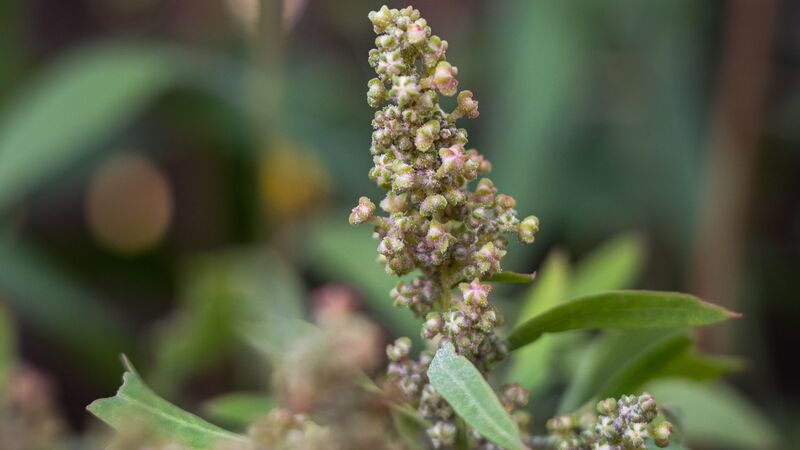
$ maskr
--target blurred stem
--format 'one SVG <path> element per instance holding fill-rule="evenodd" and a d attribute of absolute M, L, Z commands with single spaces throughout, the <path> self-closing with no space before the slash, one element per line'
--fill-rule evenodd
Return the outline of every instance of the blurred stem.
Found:
<path fill-rule="evenodd" d="M 260 146 L 259 150 L 266 146 L 272 139 L 281 126 L 284 103 L 284 38 L 281 25 L 281 18 L 282 2 L 278 0 L 261 0 L 260 4 L 258 26 L 251 46 L 253 66 L 249 81 L 252 94 L 249 100 L 250 106 L 252 127 L 256 143 Z"/>
<path fill-rule="evenodd" d="M 709 152 L 704 180 L 705 185 L 700 202 L 691 273 L 691 290 L 703 299 L 735 309 L 740 305 L 739 291 L 745 242 L 745 225 L 753 165 L 758 147 L 758 131 L 760 127 L 766 85 L 769 74 L 769 63 L 776 7 L 776 0 L 737 0 L 729 2 L 718 85 L 710 132 Z M 705 347 L 724 349 L 728 344 L 728 332 L 713 329 L 702 336 Z"/>

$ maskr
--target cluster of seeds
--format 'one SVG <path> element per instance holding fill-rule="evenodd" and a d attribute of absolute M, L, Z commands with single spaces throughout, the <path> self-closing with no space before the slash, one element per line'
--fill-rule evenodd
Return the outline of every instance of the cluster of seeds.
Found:
<path fill-rule="evenodd" d="M 500 262 L 506 253 L 508 233 L 515 233 L 522 243 L 532 243 L 539 226 L 537 217 L 518 218 L 513 197 L 498 193 L 491 179 L 481 177 L 491 171 L 491 164 L 476 150 L 467 148 L 467 131 L 456 126 L 457 119 L 479 117 L 478 104 L 469 90 L 458 91 L 457 69 L 446 60 L 447 42 L 434 35 L 419 11 L 410 7 L 401 10 L 384 7 L 368 14 L 377 35 L 376 46 L 369 54 L 369 62 L 378 76 L 368 82 L 367 102 L 378 110 L 374 116 L 371 152 L 374 164 L 368 176 L 388 193 L 378 204 L 387 215 L 376 216 L 376 204 L 362 196 L 350 216 L 351 224 L 374 224 L 380 262 L 389 274 L 402 275 L 418 270 L 419 276 L 409 281 L 400 281 L 390 294 L 397 306 L 406 307 L 424 321 L 422 334 L 432 345 L 416 360 L 410 359 L 410 339 L 401 339 L 387 349 L 390 358 L 389 377 L 422 416 L 433 424 L 427 432 L 436 448 L 451 446 L 457 430 L 453 411 L 428 382 L 426 373 L 434 348 L 448 343 L 485 373 L 506 355 L 505 345 L 493 331 L 502 319 L 488 300 L 490 286 L 480 281 L 501 271 Z M 439 102 L 439 95 L 457 97 L 453 112 L 443 110 Z"/>
<path fill-rule="evenodd" d="M 577 420 L 570 416 L 561 416 L 550 419 L 547 424 L 551 446 L 559 450 L 646 450 L 648 440 L 652 438 L 658 447 L 665 447 L 669 446 L 672 424 L 664 420 L 654 425 L 659 410 L 651 394 L 646 393 L 639 396 L 624 396 L 617 400 L 610 398 L 597 403 L 598 416 Z"/>

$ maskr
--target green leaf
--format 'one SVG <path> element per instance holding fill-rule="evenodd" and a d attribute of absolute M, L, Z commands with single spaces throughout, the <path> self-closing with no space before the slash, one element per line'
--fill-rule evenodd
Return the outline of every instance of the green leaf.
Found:
<path fill-rule="evenodd" d="M 625 330 L 684 327 L 709 325 L 740 316 L 735 313 L 718 306 L 703 302 L 695 297 L 687 294 L 649 291 L 613 291 L 583 297 L 555 307 L 529 320 L 515 329 L 508 338 L 510 350 L 517 349 L 536 340 L 544 334 L 580 329 L 614 329 Z"/>
<path fill-rule="evenodd" d="M 673 359 L 660 370 L 654 378 L 684 378 L 699 381 L 708 381 L 717 379 L 725 375 L 743 370 L 746 365 L 745 361 L 740 358 L 721 355 L 716 355 L 700 354 L 690 350 Z"/>
<path fill-rule="evenodd" d="M 517 326 L 560 303 L 566 298 L 568 274 L 569 269 L 566 254 L 556 251 L 549 256 L 543 265 L 538 281 L 528 292 L 525 297 L 525 301 L 518 315 Z M 528 390 L 536 391 L 548 379 L 551 372 L 551 360 L 557 344 L 555 336 L 545 336 L 537 344 L 521 350 L 514 355 L 508 376 L 508 380 L 517 382 Z"/>
<path fill-rule="evenodd" d="M 502 271 L 495 274 L 483 281 L 516 284 L 530 284 L 535 280 L 536 276 L 535 272 L 530 274 L 520 273 L 509 271 Z"/>
<path fill-rule="evenodd" d="M 639 275 L 644 262 L 645 252 L 644 240 L 641 235 L 634 233 L 621 235 L 606 243 L 583 259 L 576 266 L 571 277 L 569 299 L 608 291 L 630 288 Z"/>
<path fill-rule="evenodd" d="M 47 69 L 43 75 L 20 93 L 10 108 L 6 109 L 0 121 L 0 210 L 7 208 L 38 183 L 58 172 L 92 149 L 92 144 L 112 134 L 139 112 L 158 93 L 175 80 L 178 70 L 177 57 L 157 47 L 116 44 L 86 48 L 70 54 Z"/>
<path fill-rule="evenodd" d="M 524 448 L 516 424 L 506 412 L 494 392 L 477 369 L 464 357 L 456 354 L 452 345 L 448 344 L 438 350 L 428 369 L 428 376 L 434 388 L 453 408 L 464 421 L 477 432 L 502 448 L 509 450 L 520 450 Z"/>
<path fill-rule="evenodd" d="M 409 309 L 394 307 L 392 298 L 388 295 L 399 279 L 386 274 L 382 266 L 376 262 L 377 254 L 377 244 L 371 237 L 371 231 L 366 227 L 352 227 L 347 222 L 347 218 L 344 214 L 341 218 L 322 219 L 312 231 L 308 249 L 308 260 L 312 268 L 326 277 L 351 283 L 361 290 L 370 308 L 382 319 L 384 324 L 391 329 L 396 336 L 408 336 L 420 344 L 420 321 L 414 318 Z"/>
<path fill-rule="evenodd" d="M 257 393 L 240 392 L 221 395 L 203 403 L 202 408 L 204 414 L 210 418 L 219 422 L 225 424 L 241 429 L 245 428 L 257 419 L 268 414 L 275 404 L 274 400 L 269 396 Z"/>
<path fill-rule="evenodd" d="M 249 442 L 245 437 L 230 432 L 209 423 L 196 416 L 181 409 L 161 398 L 146 386 L 137 373 L 130 366 L 123 376 L 123 383 L 114 397 L 97 400 L 87 407 L 90 412 L 119 432 L 141 427 L 156 438 L 182 444 L 192 450 L 207 450 L 223 444 L 239 444 Z"/>
<path fill-rule="evenodd" d="M 562 413 L 572 412 L 591 399 L 602 397 L 601 393 L 620 388 L 612 386 L 624 384 L 619 379 L 632 379 L 631 373 L 638 373 L 637 368 L 647 372 L 647 364 L 640 361 L 652 361 L 651 354 L 662 355 L 674 347 L 683 348 L 688 337 L 684 330 L 646 330 L 644 331 L 630 331 L 622 333 L 608 333 L 597 339 L 585 352 L 575 374 L 561 400 L 558 410 Z M 652 372 L 659 372 L 665 364 L 657 363 Z"/>
<path fill-rule="evenodd" d="M 647 386 L 647 390 L 652 393 L 660 405 L 671 409 L 681 417 L 687 442 L 690 446 L 723 448 L 748 449 L 768 449 L 776 447 L 779 433 L 766 417 L 749 401 L 725 384 L 710 384 L 679 380 L 661 380 Z"/>

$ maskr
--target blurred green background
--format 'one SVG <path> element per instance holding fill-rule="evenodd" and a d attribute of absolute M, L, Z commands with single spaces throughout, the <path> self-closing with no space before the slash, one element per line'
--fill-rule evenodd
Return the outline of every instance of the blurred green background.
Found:
<path fill-rule="evenodd" d="M 258 383 L 247 351 L 234 343 L 236 310 L 229 299 L 259 297 L 271 308 L 311 308 L 305 293 L 328 282 L 351 283 L 391 337 L 414 327 L 412 319 L 394 311 L 385 292 L 393 283 L 376 264 L 368 229 L 349 229 L 346 216 L 361 194 L 380 199 L 379 190 L 368 181 L 371 108 L 365 102 L 366 81 L 372 76 L 365 57 L 375 38 L 365 14 L 381 5 L 377 1 L 260 0 L 13 0 L 0 3 L 0 297 L 14 318 L 20 361 L 47 376 L 72 429 L 83 429 L 90 422 L 83 407 L 95 398 L 109 395 L 118 384 L 120 352 L 128 354 L 159 389 L 188 402 Z M 465 123 L 473 144 L 492 161 L 495 185 L 517 199 L 520 214 L 537 214 L 543 226 L 532 248 L 511 247 L 507 269 L 534 271 L 550 250 L 558 246 L 577 259 L 618 233 L 635 231 L 645 238 L 648 259 L 634 287 L 686 291 L 744 313 L 744 319 L 702 335 L 703 347 L 745 357 L 748 366 L 732 380 L 785 434 L 800 438 L 800 362 L 800 73 L 800 5 L 791 1 L 640 1 L 422 0 L 414 2 L 437 34 L 450 42 L 449 60 L 460 68 L 460 83 L 480 100 L 481 118 Z"/>

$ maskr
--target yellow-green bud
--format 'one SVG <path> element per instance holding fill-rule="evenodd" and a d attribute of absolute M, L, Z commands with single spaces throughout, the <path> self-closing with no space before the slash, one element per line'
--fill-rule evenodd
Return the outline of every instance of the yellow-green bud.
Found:
<path fill-rule="evenodd" d="M 535 236 L 539 230 L 539 219 L 535 216 L 528 216 L 519 223 L 518 230 L 518 235 L 520 242 L 526 244 L 530 244 L 534 242 Z"/>
<path fill-rule="evenodd" d="M 670 442 L 670 437 L 673 430 L 673 427 L 671 423 L 665 420 L 653 428 L 653 437 L 657 446 L 661 448 L 667 447 Z"/>
<path fill-rule="evenodd" d="M 367 101 L 370 106 L 374 107 L 378 107 L 386 98 L 386 89 L 384 84 L 381 80 L 377 78 L 372 78 L 368 83 Z"/>
<path fill-rule="evenodd" d="M 444 95 L 449 97 L 456 94 L 458 83 L 455 77 L 458 75 L 458 69 L 446 61 L 442 61 L 437 64 L 433 77 L 433 82 L 437 89 Z"/>

